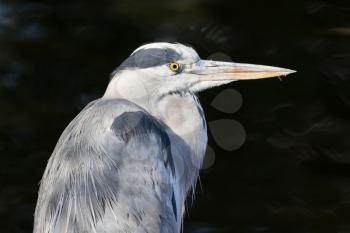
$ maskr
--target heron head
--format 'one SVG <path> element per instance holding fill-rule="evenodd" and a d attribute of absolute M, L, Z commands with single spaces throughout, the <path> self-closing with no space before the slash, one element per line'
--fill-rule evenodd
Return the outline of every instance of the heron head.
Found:
<path fill-rule="evenodd" d="M 218 86 L 239 80 L 243 80 L 267 78 L 287 75 L 296 71 L 282 68 L 267 66 L 207 60 L 200 59 L 197 53 L 193 48 L 177 43 L 150 43 L 142 46 L 136 49 L 114 72 L 110 83 L 104 97 L 120 97 L 130 99 L 162 96 L 176 92 L 198 92 L 207 89 L 211 87 Z"/>

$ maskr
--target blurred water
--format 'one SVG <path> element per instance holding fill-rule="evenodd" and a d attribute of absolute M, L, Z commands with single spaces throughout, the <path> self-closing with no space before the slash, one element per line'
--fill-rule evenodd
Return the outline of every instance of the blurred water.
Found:
<path fill-rule="evenodd" d="M 210 148 L 194 203 L 188 202 L 189 213 L 185 216 L 185 232 L 223 232 L 310 233 L 350 232 L 350 68 L 350 3 L 345 0 L 245 1 L 199 0 L 163 2 L 151 1 L 102 0 L 43 1 L 23 1 L 0 1 L 0 183 L 0 212 L 1 232 L 23 233 L 32 231 L 32 223 L 39 182 L 47 161 L 60 134 L 72 118 L 90 101 L 102 95 L 109 79 L 109 74 L 130 52 L 143 43 L 157 41 L 176 41 L 193 45 L 203 58 L 231 59 L 235 61 L 278 66 L 298 70 L 297 74 L 283 79 L 263 80 L 234 83 L 228 86 L 213 89 L 199 94 L 209 123 L 230 119 L 244 126 L 244 144 L 237 150 L 230 150 L 235 145 L 225 141 L 223 148 L 215 139 L 228 136 L 221 133 L 229 133 L 220 128 L 209 135 Z M 226 89 L 235 90 L 231 101 Z"/>

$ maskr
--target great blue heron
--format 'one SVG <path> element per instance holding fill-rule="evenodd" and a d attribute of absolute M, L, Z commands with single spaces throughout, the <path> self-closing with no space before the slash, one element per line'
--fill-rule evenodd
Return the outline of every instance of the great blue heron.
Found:
<path fill-rule="evenodd" d="M 177 43 L 151 43 L 139 47 L 116 69 L 102 98 L 95 100 L 85 107 L 63 132 L 50 158 L 41 183 L 35 214 L 34 233 L 135 233 L 148 232 L 177 233 L 181 232 L 186 194 L 195 186 L 207 145 L 207 129 L 203 110 L 196 96 L 197 92 L 237 80 L 265 78 L 290 74 L 295 71 L 281 68 L 256 65 L 201 60 L 194 49 Z"/>

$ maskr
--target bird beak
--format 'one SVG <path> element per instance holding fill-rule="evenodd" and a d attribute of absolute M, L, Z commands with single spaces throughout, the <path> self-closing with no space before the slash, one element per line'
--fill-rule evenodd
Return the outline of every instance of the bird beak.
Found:
<path fill-rule="evenodd" d="M 285 76 L 292 73 L 297 72 L 293 70 L 276 67 L 259 65 L 247 64 L 228 62 L 222 62 L 206 60 L 201 60 L 198 64 L 190 69 L 189 72 L 190 73 L 199 75 L 199 79 L 202 81 L 227 81 L 258 79 L 269 78 L 274 77 Z"/>

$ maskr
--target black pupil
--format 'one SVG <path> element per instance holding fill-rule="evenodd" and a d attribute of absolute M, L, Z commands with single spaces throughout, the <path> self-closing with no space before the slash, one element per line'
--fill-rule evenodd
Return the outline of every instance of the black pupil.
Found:
<path fill-rule="evenodd" d="M 173 69 L 177 69 L 177 65 L 175 64 L 173 64 L 172 67 Z"/>

